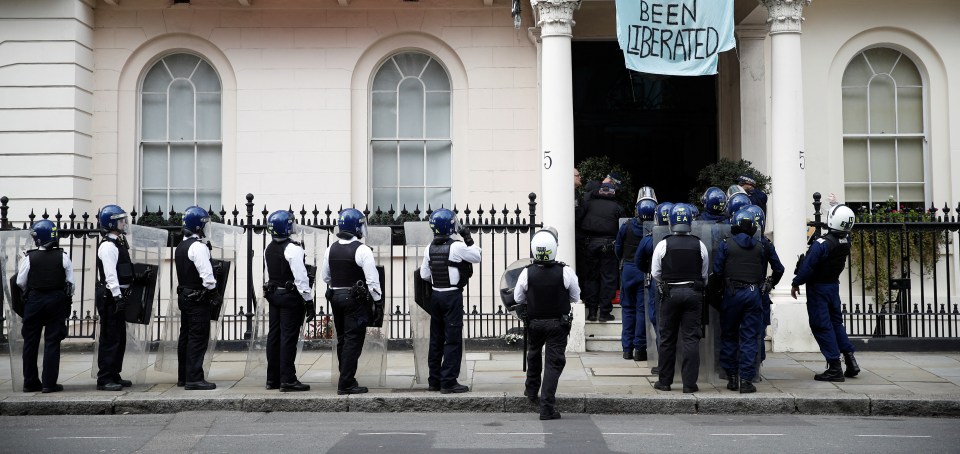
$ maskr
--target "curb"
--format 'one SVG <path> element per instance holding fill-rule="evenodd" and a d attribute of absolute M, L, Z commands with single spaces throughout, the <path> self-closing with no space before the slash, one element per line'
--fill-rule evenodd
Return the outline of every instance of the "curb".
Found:
<path fill-rule="evenodd" d="M 539 409 L 522 395 L 490 392 L 476 392 L 462 395 L 447 395 L 415 393 L 396 393 L 341 396 L 331 395 L 287 395 L 267 396 L 262 394 L 222 396 L 184 397 L 126 395 L 109 397 L 63 396 L 49 398 L 11 396 L 0 400 L 0 415 L 8 416 L 29 415 L 77 415 L 160 414 L 199 411 L 288 412 L 364 412 L 371 413 L 420 412 L 533 413 Z M 960 395 L 934 395 L 930 396 L 859 394 L 817 395 L 773 394 L 732 395 L 714 394 L 657 394 L 641 395 L 619 394 L 559 394 L 556 402 L 560 412 L 599 414 L 781 414 L 937 417 L 960 418 Z"/>

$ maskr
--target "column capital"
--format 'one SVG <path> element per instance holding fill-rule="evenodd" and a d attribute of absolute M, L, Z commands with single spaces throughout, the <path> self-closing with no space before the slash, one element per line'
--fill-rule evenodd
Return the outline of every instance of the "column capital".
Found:
<path fill-rule="evenodd" d="M 781 33 L 801 33 L 801 25 L 804 20 L 802 13 L 804 7 L 809 5 L 812 0 L 760 0 L 768 11 L 768 16 L 767 23 L 770 35 Z"/>
<path fill-rule="evenodd" d="M 573 14 L 580 6 L 581 0 L 529 0 L 536 13 L 537 21 L 537 25 L 541 30 L 541 37 L 558 36 L 572 36 L 572 28 L 575 24 L 573 18 Z"/>

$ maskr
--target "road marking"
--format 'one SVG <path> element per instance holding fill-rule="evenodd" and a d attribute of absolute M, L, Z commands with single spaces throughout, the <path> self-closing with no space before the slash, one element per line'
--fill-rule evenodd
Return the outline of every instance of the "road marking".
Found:
<path fill-rule="evenodd" d="M 667 433 L 620 433 L 614 432 L 616 433 L 602 433 L 602 435 L 639 435 L 660 436 L 672 436 L 675 434 Z"/>
<path fill-rule="evenodd" d="M 712 436 L 782 436 L 783 434 L 760 433 L 739 433 L 741 434 L 733 433 L 730 434 L 725 433 L 721 434 L 709 434 Z"/>
<path fill-rule="evenodd" d="M 478 435 L 552 435 L 552 433 L 532 432 L 485 432 L 481 433 L 475 433 Z"/>
<path fill-rule="evenodd" d="M 402 432 L 377 432 L 373 433 L 360 433 L 357 435 L 427 435 L 424 433 Z"/>
<path fill-rule="evenodd" d="M 915 435 L 897 435 L 875 434 L 868 434 L 864 435 L 855 435 L 858 437 L 873 437 L 894 438 L 930 438 L 933 436 Z"/>
<path fill-rule="evenodd" d="M 78 436 L 74 437 L 49 437 L 46 439 L 50 440 L 71 439 L 127 439 L 132 437 L 126 436 Z"/>
<path fill-rule="evenodd" d="M 284 436 L 287 434 L 267 433 L 262 433 L 260 434 L 214 434 L 196 435 L 199 437 L 248 437 L 269 436 Z"/>

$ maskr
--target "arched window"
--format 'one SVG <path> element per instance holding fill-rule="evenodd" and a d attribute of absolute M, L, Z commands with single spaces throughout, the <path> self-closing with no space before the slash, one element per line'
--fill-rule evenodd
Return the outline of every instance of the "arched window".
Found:
<path fill-rule="evenodd" d="M 145 208 L 181 211 L 192 205 L 219 208 L 221 204 L 221 162 L 222 142 L 221 119 L 221 82 L 218 74 L 208 62 L 193 54 L 178 53 L 164 56 L 152 66 L 143 79 L 140 88 L 140 132 L 139 136 L 140 164 L 140 201 Z"/>
<path fill-rule="evenodd" d="M 392 206 L 398 210 L 405 205 L 411 211 L 417 206 L 424 210 L 428 204 L 434 208 L 451 205 L 451 92 L 449 76 L 441 64 L 433 58 L 421 52 L 403 52 L 386 59 L 377 70 L 371 90 L 370 176 L 373 208 L 379 207 L 385 211 Z"/>
<path fill-rule="evenodd" d="M 844 171 L 846 203 L 850 205 L 883 203 L 891 199 L 898 204 L 913 208 L 922 208 L 926 201 L 925 187 L 926 177 L 925 150 L 926 136 L 924 116 L 923 81 L 915 63 L 902 53 L 894 49 L 878 47 L 866 50 L 856 55 L 848 65 L 843 75 L 842 86 Z"/>

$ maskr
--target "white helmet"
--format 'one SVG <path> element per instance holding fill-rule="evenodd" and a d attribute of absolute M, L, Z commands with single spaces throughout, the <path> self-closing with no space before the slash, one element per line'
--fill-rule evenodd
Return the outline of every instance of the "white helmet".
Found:
<path fill-rule="evenodd" d="M 830 211 L 828 215 L 827 224 L 828 229 L 846 232 L 850 232 L 855 223 L 855 214 L 852 209 L 844 205 L 835 205 Z"/>
<path fill-rule="evenodd" d="M 538 262 L 553 261 L 556 257 L 558 245 L 558 238 L 556 230 L 551 227 L 548 227 L 535 233 L 531 241 L 530 247 L 534 260 Z"/>

